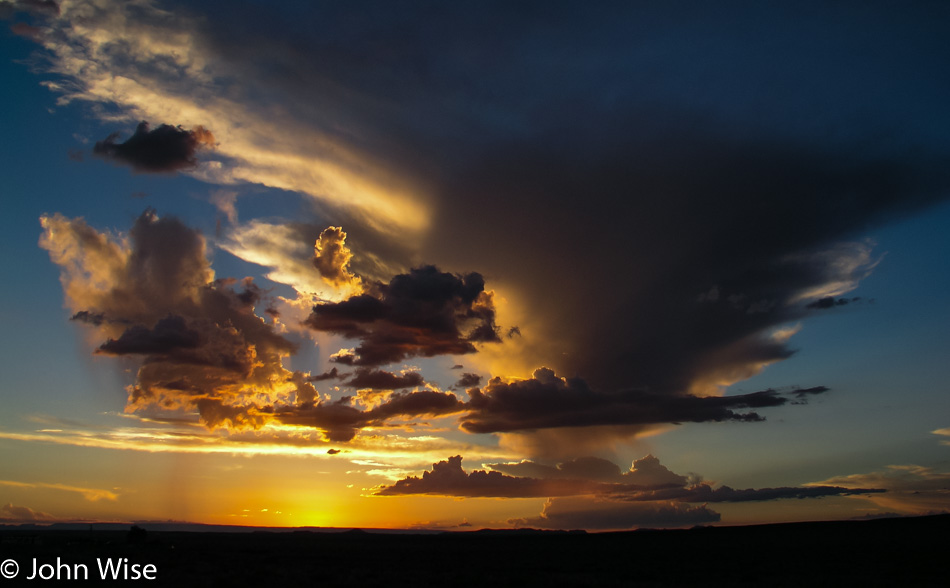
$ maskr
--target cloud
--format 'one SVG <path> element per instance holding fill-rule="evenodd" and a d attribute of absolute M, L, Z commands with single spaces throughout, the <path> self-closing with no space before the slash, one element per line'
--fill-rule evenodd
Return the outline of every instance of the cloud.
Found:
<path fill-rule="evenodd" d="M 10 31 L 19 36 L 28 38 L 37 39 L 41 38 L 43 31 L 42 29 L 22 22 L 18 22 L 10 25 Z M 70 156 L 72 159 L 72 152 Z"/>
<path fill-rule="evenodd" d="M 594 391 L 581 378 L 561 378 L 548 368 L 538 368 L 531 379 L 506 381 L 495 377 L 482 389 L 469 389 L 471 412 L 462 421 L 462 428 L 471 433 L 503 432 L 560 427 L 573 427 L 597 425 L 644 425 L 666 423 L 720 421 L 740 421 L 751 422 L 765 420 L 757 412 L 746 410 L 780 406 L 788 402 L 788 396 L 803 397 L 803 393 L 812 394 L 824 393 L 828 388 L 816 387 L 807 392 L 798 389 L 782 392 L 770 390 L 725 397 L 706 397 L 653 393 L 636 390 L 608 393 Z"/>
<path fill-rule="evenodd" d="M 58 16 L 60 13 L 60 7 L 58 3 L 53 0 L 16 0 L 12 3 L 16 9 L 49 16 Z"/>
<path fill-rule="evenodd" d="M 201 342 L 201 338 L 198 332 L 187 327 L 183 318 L 179 316 L 169 316 L 158 321 L 152 329 L 139 325 L 134 326 L 124 331 L 118 340 L 110 339 L 98 347 L 97 352 L 112 355 L 141 354 L 154 355 L 167 355 L 181 350 L 198 348 Z"/>
<path fill-rule="evenodd" d="M 348 365 L 376 366 L 397 362 L 408 358 L 467 354 L 476 352 L 475 343 L 499 342 L 492 291 L 486 291 L 482 276 L 475 272 L 464 275 L 441 272 L 433 266 L 424 266 L 396 276 L 387 284 L 377 283 L 370 289 L 374 292 L 351 297 L 338 303 L 322 303 L 316 305 L 306 323 L 313 330 L 341 335 L 361 342 L 350 354 L 338 356 L 335 361 Z"/>
<path fill-rule="evenodd" d="M 725 485 L 715 489 L 704 483 L 698 483 L 670 471 L 651 455 L 635 461 L 630 471 L 621 473 L 619 467 L 609 461 L 593 457 L 575 459 L 553 467 L 526 461 L 514 464 L 488 464 L 492 471 L 476 470 L 466 473 L 461 466 L 462 457 L 458 455 L 436 463 L 420 477 L 410 476 L 378 489 L 375 494 L 385 496 L 423 494 L 462 497 L 540 497 L 597 496 L 601 498 L 597 510 L 606 509 L 609 502 L 621 512 L 627 512 L 624 503 L 647 502 L 662 506 L 665 513 L 673 503 L 743 502 L 874 494 L 886 491 L 880 488 L 813 486 L 735 490 Z M 690 511 L 676 507 L 675 512 Z M 635 508 L 630 512 L 641 512 Z"/>
<path fill-rule="evenodd" d="M 462 425 L 469 431 L 541 436 L 561 427 L 560 440 L 628 438 L 662 422 L 761 420 L 760 410 L 825 391 L 822 387 L 717 398 L 727 387 L 795 354 L 787 330 L 828 299 L 843 300 L 881 261 L 865 231 L 947 200 L 946 137 L 932 102 L 935 32 L 919 23 L 941 21 L 944 8 L 872 6 L 862 14 L 865 35 L 819 35 L 830 16 L 851 17 L 850 6 L 782 14 L 765 11 L 757 22 L 735 7 L 622 6 L 610 14 L 566 6 L 547 14 L 544 27 L 528 26 L 534 16 L 511 4 L 476 13 L 459 4 L 434 12 L 418 6 L 380 6 L 355 17 L 343 8 L 299 6 L 290 11 L 197 4 L 184 13 L 143 2 L 64 3 L 59 18 L 46 21 L 42 42 L 61 105 L 78 100 L 108 123 L 150 120 L 213 128 L 217 145 L 211 162 L 181 170 L 214 184 L 251 183 L 304 194 L 321 222 L 288 224 L 257 219 L 230 230 L 222 246 L 243 259 L 271 267 L 268 278 L 323 297 L 308 318 L 310 328 L 354 339 L 353 351 L 333 355 L 340 365 L 377 367 L 411 358 L 467 354 L 508 332 L 500 358 L 477 367 L 500 378 L 476 390 Z M 148 313 L 130 308 L 104 314 L 91 304 L 73 307 L 78 321 L 102 316 L 100 342 L 155 339 L 159 320 L 183 320 L 183 331 L 200 333 L 202 345 L 141 357 L 166 395 L 189 407 L 210 387 L 218 392 L 201 398 L 208 414 L 233 415 L 248 394 L 224 392 L 226 367 L 257 365 L 236 351 L 254 348 L 267 368 L 251 370 L 269 397 L 249 407 L 248 422 L 264 420 L 300 387 L 275 359 L 291 351 L 212 329 L 201 313 L 172 301 Z M 79 296 L 96 298 L 127 264 L 128 246 L 73 225 L 88 254 L 100 256 L 87 280 L 66 279 Z M 305 295 L 269 305 L 289 330 L 294 308 L 315 303 Z M 515 322 L 497 319 L 503 296 L 525 309 Z M 332 291 L 335 284 L 362 277 L 363 294 Z M 467 292 L 426 299 L 438 281 Z M 210 287 L 226 299 L 244 295 L 235 284 Z M 551 367 L 551 374 L 515 381 L 539 364 Z M 110 140 L 102 147 L 115 155 L 128 144 Z M 467 298 L 471 276 L 480 284 L 476 299 Z M 488 27 L 497 43 L 487 48 L 481 38 Z M 208 376 L 214 356 L 221 374 Z M 502 332 L 495 322 L 520 325 Z"/>
<path fill-rule="evenodd" d="M 230 229 L 218 245 L 230 253 L 244 260 L 270 268 L 265 275 L 270 280 L 291 286 L 300 294 L 315 294 L 325 301 L 339 301 L 362 292 L 362 279 L 374 280 L 377 276 L 384 275 L 388 279 L 403 266 L 401 260 L 404 254 L 398 246 L 386 246 L 392 260 L 392 266 L 364 247 L 356 247 L 345 242 L 347 234 L 338 227 L 329 227 L 308 223 L 295 222 L 273 223 L 256 219 Z M 324 268 L 333 279 L 323 277 L 316 261 L 317 248 L 330 247 L 323 262 Z M 358 231 L 369 245 L 380 245 L 379 238 L 374 239 L 363 231 Z M 330 250 L 335 251 L 335 257 L 330 255 Z"/>
<path fill-rule="evenodd" d="M 216 280 L 207 260 L 204 237 L 173 218 L 160 218 L 149 209 L 136 220 L 127 238 L 97 232 L 80 219 L 69 220 L 59 215 L 41 217 L 44 232 L 39 243 L 49 251 L 52 260 L 59 265 L 67 303 L 76 318 L 94 329 L 94 334 L 106 340 L 97 347 L 98 354 L 129 356 L 141 359 L 135 382 L 129 389 L 128 410 L 196 410 L 208 426 L 260 426 L 264 416 L 251 417 L 264 397 L 274 402 L 311 384 L 293 381 L 293 373 L 283 368 L 281 361 L 298 348 L 253 313 L 263 294 L 251 280 Z"/>
<path fill-rule="evenodd" d="M 933 468 L 916 465 L 890 465 L 885 470 L 871 473 L 837 476 L 812 484 L 813 486 L 834 485 L 852 489 L 862 487 L 873 487 L 886 489 L 886 493 L 870 495 L 866 498 L 883 509 L 896 511 L 903 514 L 926 514 L 934 512 L 950 512 L 950 473 Z"/>
<path fill-rule="evenodd" d="M 725 485 L 714 489 L 707 484 L 700 484 L 687 488 L 676 488 L 646 491 L 623 496 L 621 500 L 632 501 L 646 501 L 669 500 L 692 503 L 765 501 L 783 499 L 819 498 L 829 496 L 844 496 L 878 494 L 888 491 L 882 488 L 865 488 L 834 486 L 824 486 L 788 487 L 753 489 L 734 489 Z"/>
<path fill-rule="evenodd" d="M 214 136 L 201 125 L 189 130 L 164 124 L 150 131 L 147 121 L 139 123 L 133 135 L 122 143 L 117 143 L 118 133 L 114 133 L 104 140 L 96 142 L 93 151 L 96 155 L 129 165 L 137 172 L 153 173 L 170 172 L 195 168 L 199 164 L 195 154 L 202 148 L 213 148 L 215 144 Z"/>
<path fill-rule="evenodd" d="M 236 224 L 238 220 L 238 215 L 236 205 L 237 192 L 232 190 L 217 189 L 211 192 L 209 199 L 212 204 L 223 214 L 231 224 Z"/>
<path fill-rule="evenodd" d="M 461 388 L 465 388 L 477 386 L 481 384 L 482 378 L 480 375 L 473 373 L 469 373 L 467 372 L 462 374 L 458 381 L 454 385 L 454 387 Z"/>
<path fill-rule="evenodd" d="M 333 379 L 340 379 L 346 376 L 346 374 L 340 374 L 337 367 L 333 367 L 333 368 L 323 373 L 316 375 L 312 375 L 308 377 L 308 381 L 315 382 L 325 381 Z"/>
<path fill-rule="evenodd" d="M 315 403 L 294 406 L 290 405 L 276 406 L 269 410 L 277 421 L 285 424 L 318 428 L 323 431 L 327 440 L 335 442 L 351 441 L 363 427 L 384 427 L 391 419 L 403 419 L 422 416 L 441 416 L 459 413 L 466 407 L 455 395 L 431 390 L 409 392 L 395 392 L 371 409 L 363 410 L 352 405 L 350 397 L 344 397 L 336 401 Z"/>
<path fill-rule="evenodd" d="M 341 227 L 328 227 L 321 232 L 315 244 L 315 253 L 313 259 L 313 265 L 319 271 L 322 278 L 336 288 L 358 294 L 362 292 L 362 284 L 360 278 L 350 272 L 348 267 L 352 258 L 353 254 L 345 244 L 346 234 Z"/>
<path fill-rule="evenodd" d="M 412 476 L 396 481 L 393 485 L 382 487 L 376 491 L 377 495 L 386 496 L 424 494 L 465 497 L 504 497 L 508 498 L 558 496 L 594 493 L 597 485 L 584 480 L 558 480 L 553 482 L 539 479 L 507 476 L 497 471 L 476 470 L 466 474 L 461 466 L 462 456 L 455 456 L 434 464 L 431 471 L 424 471 L 421 478 Z"/>
<path fill-rule="evenodd" d="M 119 493 L 108 490 L 79 487 L 64 484 L 54 483 L 30 483 L 5 480 L 0 480 L 0 485 L 9 487 L 33 489 L 46 489 L 76 493 L 81 494 L 84 499 L 94 502 L 105 499 L 105 500 L 114 501 L 118 499 Z"/>
<path fill-rule="evenodd" d="M 173 218 L 160 218 L 150 209 L 137 219 L 127 238 L 100 234 L 80 219 L 69 220 L 59 215 L 41 217 L 41 244 L 59 266 L 68 304 L 74 317 L 106 340 L 95 349 L 97 354 L 139 358 L 135 383 L 128 388 L 127 410 L 146 414 L 196 411 L 206 427 L 232 430 L 259 429 L 272 422 L 318 428 L 332 441 L 351 441 L 361 428 L 387 426 L 389 421 L 424 416 L 442 416 L 462 412 L 466 406 L 454 394 L 428 390 L 392 394 L 377 400 L 361 399 L 373 405 L 365 409 L 353 405 L 351 397 L 320 401 L 313 382 L 347 377 L 334 370 L 316 376 L 283 368 L 282 360 L 294 354 L 298 346 L 254 313 L 257 305 L 263 303 L 263 293 L 252 280 L 214 279 L 201 235 Z M 449 313 L 447 320 L 464 323 L 470 315 L 483 319 L 481 282 L 470 276 L 465 280 L 443 273 L 450 287 L 458 287 L 446 297 L 435 288 L 436 311 L 405 328 L 428 326 L 438 333 L 440 310 Z M 344 382 L 346 386 L 376 390 L 412 388 L 425 384 L 420 372 L 399 374 L 361 367 Z M 427 298 L 425 288 L 439 283 L 438 276 L 433 281 L 410 284 L 407 295 L 397 279 L 382 300 L 395 323 L 434 298 Z M 413 299 L 413 285 L 424 288 L 420 299 Z"/>
<path fill-rule="evenodd" d="M 390 372 L 368 368 L 361 368 L 356 370 L 352 376 L 344 382 L 347 386 L 359 389 L 392 390 L 422 386 L 425 382 L 420 372 L 409 372 L 398 375 Z"/>
<path fill-rule="evenodd" d="M 40 511 L 35 511 L 28 507 L 16 506 L 11 503 L 7 503 L 2 507 L 0 507 L 0 520 L 11 522 L 28 521 L 44 521 L 53 520 L 55 517 L 51 514 Z"/>
<path fill-rule="evenodd" d="M 178 168 L 206 181 L 224 185 L 247 182 L 305 194 L 327 208 L 349 211 L 379 232 L 411 239 L 428 224 L 428 210 L 416 182 L 396 172 L 396 165 L 372 154 L 367 146 L 351 140 L 356 132 L 372 132 L 373 124 L 352 125 L 345 132 L 340 126 L 352 119 L 339 108 L 366 102 L 352 94 L 327 101 L 336 91 L 316 81 L 325 75 L 298 69 L 312 60 L 292 60 L 300 74 L 317 85 L 307 90 L 310 99 L 301 101 L 276 73 L 285 66 L 259 68 L 254 64 L 288 54 L 277 49 L 259 26 L 239 34 L 232 26 L 243 29 L 248 21 L 235 20 L 222 29 L 216 28 L 237 13 L 212 25 L 196 4 L 185 14 L 147 0 L 133 6 L 122 2 L 68 2 L 59 16 L 44 23 L 49 33 L 42 38 L 50 72 L 61 76 L 47 86 L 61 94 L 60 105 L 75 101 L 93 105 L 89 110 L 106 121 L 176 120 L 185 128 L 213 128 L 216 141 L 215 159 L 199 167 Z M 233 33 L 259 44 L 262 52 L 253 57 L 240 45 L 231 45 Z M 103 149 L 114 150 L 115 138 L 103 142 Z M 262 24 L 260 18 L 241 12 L 241 16 Z"/>
<path fill-rule="evenodd" d="M 682 527 L 719 522 L 721 518 L 720 514 L 704 506 L 691 506 L 674 503 L 620 503 L 604 498 L 570 497 L 566 498 L 551 498 L 545 504 L 539 517 L 515 519 L 508 522 L 517 527 L 556 529 L 582 529 L 615 530 L 646 527 L 659 527 L 663 528 Z"/>
<path fill-rule="evenodd" d="M 596 457 L 581 457 L 552 466 L 546 465 L 529 460 L 525 460 L 515 463 L 491 463 L 485 465 L 492 470 L 516 477 L 522 477 L 542 479 L 560 478 L 571 479 L 585 479 L 606 482 L 620 482 L 622 474 L 620 467 L 608 460 Z"/>
<path fill-rule="evenodd" d="M 312 265 L 313 245 L 320 230 L 315 227 L 292 223 L 276 224 L 253 220 L 240 226 L 232 228 L 219 244 L 222 249 L 246 261 L 272 268 L 265 276 L 270 280 L 292 286 L 298 293 L 322 293 L 328 289 L 328 284 L 322 281 Z"/>
<path fill-rule="evenodd" d="M 74 426 L 23 433 L 0 430 L 0 439 L 21 443 L 152 453 L 259 456 L 276 456 L 326 458 L 328 450 L 336 447 L 328 441 L 324 432 L 314 427 L 285 425 L 272 420 L 259 430 L 232 430 L 226 435 L 211 431 L 187 417 L 154 417 L 126 413 L 118 416 L 137 421 L 137 426 Z M 464 452 L 478 459 L 510 459 L 512 455 L 503 450 L 434 436 L 415 436 L 411 439 L 393 432 L 377 429 L 370 435 L 357 436 L 347 443 L 345 450 L 353 459 L 384 460 L 388 463 L 411 465 L 437 460 L 448 453 Z"/>
<path fill-rule="evenodd" d="M 604 482 L 635 485 L 639 487 L 682 487 L 688 485 L 688 478 L 675 474 L 661 464 L 658 459 L 650 455 L 634 461 L 629 471 L 624 472 L 614 463 L 601 458 L 589 456 L 577 458 L 557 464 L 556 468 L 527 460 L 516 463 L 508 463 L 486 464 L 493 470 L 519 477 L 583 479 Z"/>
<path fill-rule="evenodd" d="M 860 301 L 862 297 L 842 298 L 835 299 L 835 296 L 825 296 L 806 305 L 806 308 L 813 309 L 826 309 L 838 306 L 843 306 L 851 303 Z"/>

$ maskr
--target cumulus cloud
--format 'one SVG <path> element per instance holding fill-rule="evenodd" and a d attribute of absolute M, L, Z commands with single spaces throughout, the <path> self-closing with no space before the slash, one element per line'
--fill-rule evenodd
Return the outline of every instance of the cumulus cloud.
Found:
<path fill-rule="evenodd" d="M 462 456 L 455 456 L 436 463 L 420 477 L 410 476 L 378 489 L 375 494 L 385 496 L 423 494 L 463 497 L 538 497 L 599 496 L 597 511 L 606 511 L 611 504 L 619 513 L 641 511 L 635 507 L 631 510 L 627 503 L 645 502 L 686 513 L 690 509 L 671 506 L 675 503 L 742 502 L 873 494 L 885 492 L 882 488 L 871 488 L 811 485 L 804 487 L 791 487 L 737 490 L 726 486 L 716 488 L 704 483 L 698 483 L 670 471 L 651 455 L 635 461 L 628 472 L 621 473 L 619 467 L 609 461 L 594 457 L 579 458 L 552 467 L 528 461 L 512 464 L 488 464 L 492 471 L 476 470 L 467 473 L 461 468 Z"/>
<path fill-rule="evenodd" d="M 315 244 L 315 253 L 313 259 L 313 265 L 319 271 L 322 278 L 336 288 L 359 294 L 362 290 L 361 279 L 349 271 L 349 265 L 353 255 L 345 243 L 346 239 L 346 234 L 341 227 L 329 227 L 321 232 Z"/>
<path fill-rule="evenodd" d="M 271 422 L 322 429 L 332 441 L 350 441 L 362 427 L 385 426 L 389 420 L 460 413 L 466 406 L 453 394 L 430 389 L 392 394 L 372 402 L 372 408 L 360 408 L 348 396 L 334 401 L 320 399 L 313 382 L 345 378 L 345 386 L 373 390 L 392 390 L 418 387 L 426 383 L 419 372 L 396 373 L 363 367 L 346 377 L 335 369 L 316 376 L 283 368 L 282 360 L 297 352 L 297 345 L 255 314 L 256 305 L 263 303 L 263 293 L 252 280 L 216 279 L 207 259 L 205 239 L 175 218 L 160 218 L 151 209 L 139 217 L 126 238 L 97 232 L 82 220 L 53 215 L 40 218 L 44 231 L 40 243 L 61 268 L 61 278 L 74 319 L 87 325 L 106 340 L 97 346 L 96 354 L 137 358 L 140 362 L 135 383 L 128 388 L 128 411 L 196 411 L 204 425 L 235 430 L 260 428 Z M 452 301 L 436 297 L 438 303 L 464 315 L 453 306 L 476 306 L 482 284 L 469 277 L 469 282 L 458 281 L 464 296 L 466 284 L 472 289 L 471 298 Z M 398 282 L 393 295 L 384 299 L 396 321 L 414 308 L 403 303 Z M 438 318 L 433 314 L 428 320 L 438 329 Z"/>
<path fill-rule="evenodd" d="M 496 471 L 476 470 L 466 474 L 461 466 L 462 456 L 455 456 L 434 464 L 431 471 L 424 471 L 421 478 L 412 476 L 399 480 L 392 485 L 381 487 L 375 494 L 383 496 L 422 494 L 467 497 L 541 497 L 586 494 L 595 492 L 597 485 L 584 480 L 558 480 L 554 482 L 540 479 L 508 476 Z"/>
<path fill-rule="evenodd" d="M 96 155 L 129 165 L 136 171 L 150 173 L 172 172 L 197 167 L 198 162 L 196 155 L 198 150 L 204 148 L 212 148 L 215 144 L 214 136 L 201 125 L 189 130 L 164 124 L 150 131 L 148 123 L 144 121 L 139 123 L 133 135 L 121 143 L 117 143 L 120 134 L 114 133 L 102 141 L 96 142 L 93 151 Z"/>
<path fill-rule="evenodd" d="M 475 343 L 500 342 L 495 323 L 495 311 L 492 292 L 486 291 L 483 277 L 475 272 L 464 275 L 441 272 L 433 266 L 424 266 L 396 276 L 388 284 L 376 283 L 370 293 L 354 296 L 340 302 L 316 304 L 306 323 L 313 330 L 342 335 L 361 342 L 351 353 L 337 356 L 336 361 L 347 365 L 376 366 L 397 362 L 407 358 L 475 353 Z"/>
<path fill-rule="evenodd" d="M 265 276 L 272 281 L 292 286 L 299 293 L 318 293 L 327 289 L 327 285 L 314 270 L 311 260 L 313 255 L 313 244 L 320 230 L 313 227 L 292 223 L 275 224 L 257 220 L 253 220 L 242 225 L 232 228 L 219 244 L 222 249 L 246 261 L 272 268 Z"/>
<path fill-rule="evenodd" d="M 765 419 L 752 409 L 774 407 L 787 403 L 790 396 L 802 398 L 806 395 L 824 393 L 828 388 L 793 389 L 786 391 L 767 390 L 745 394 L 725 397 L 654 393 L 637 390 L 606 393 L 592 390 L 583 379 L 558 377 L 552 369 L 539 368 L 530 379 L 506 381 L 494 377 L 483 389 L 475 388 L 469 390 L 471 411 L 461 423 L 464 430 L 475 433 L 499 432 L 598 425 L 644 425 L 666 423 L 720 421 L 760 421 Z"/>
<path fill-rule="evenodd" d="M 544 465 L 530 460 L 523 460 L 517 463 L 504 463 L 486 464 L 493 470 L 519 477 L 586 479 L 604 482 L 631 484 L 641 487 L 682 487 L 688 484 L 688 478 L 674 473 L 660 463 L 656 457 L 648 455 L 633 462 L 629 471 L 622 472 L 619 466 L 606 459 L 590 456 L 580 457 L 551 466 Z"/>
<path fill-rule="evenodd" d="M 138 357 L 141 362 L 134 384 L 129 387 L 128 410 L 161 409 L 197 410 L 204 422 L 213 427 L 224 424 L 258 426 L 264 419 L 238 416 L 257 405 L 262 397 L 274 400 L 299 388 L 292 383 L 292 373 L 282 367 L 281 360 L 296 351 L 296 344 L 282 336 L 253 312 L 262 295 L 252 280 L 216 279 L 207 259 L 204 237 L 175 218 L 160 218 L 150 209 L 138 218 L 126 238 L 97 232 L 80 219 L 67 219 L 59 215 L 41 217 L 44 232 L 40 242 L 60 268 L 68 307 L 106 340 L 95 351 L 100 354 Z"/>
<path fill-rule="evenodd" d="M 328 227 L 310 223 L 292 222 L 275 223 L 256 219 L 231 228 L 217 245 L 241 259 L 269 268 L 265 277 L 276 282 L 289 285 L 300 294 L 317 294 L 322 300 L 338 301 L 360 293 L 363 279 L 374 280 L 383 274 L 387 278 L 401 271 L 404 254 L 399 247 L 385 245 L 364 231 L 356 230 L 366 242 L 361 247 L 346 242 L 347 233 L 338 227 Z M 373 246 L 385 246 L 393 265 L 383 262 L 372 250 Z M 327 279 L 321 271 L 326 271 L 334 279 Z M 317 256 L 324 260 L 317 265 Z"/>

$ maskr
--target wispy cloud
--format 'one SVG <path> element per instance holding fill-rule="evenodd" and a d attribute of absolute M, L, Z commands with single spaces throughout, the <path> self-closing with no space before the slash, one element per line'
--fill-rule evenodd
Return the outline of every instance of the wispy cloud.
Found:
<path fill-rule="evenodd" d="M 894 511 L 904 514 L 926 514 L 936 512 L 950 512 L 950 472 L 942 471 L 936 468 L 916 465 L 890 465 L 884 470 L 868 473 L 836 476 L 814 484 L 817 485 L 836 485 L 848 488 L 871 486 L 886 489 L 887 493 L 865 497 L 883 509 Z"/>
<path fill-rule="evenodd" d="M 0 480 L 0 485 L 15 488 L 56 490 L 81 494 L 87 500 L 95 502 L 103 499 L 113 501 L 118 499 L 119 493 L 110 490 L 86 488 L 57 483 L 24 482 L 5 480 Z"/>
<path fill-rule="evenodd" d="M 55 519 L 54 515 L 41 511 L 37 511 L 27 507 L 14 505 L 10 502 L 0 507 L 0 521 L 9 522 L 42 521 L 50 521 Z"/>
<path fill-rule="evenodd" d="M 172 12 L 149 0 L 132 3 L 64 2 L 60 13 L 42 23 L 42 42 L 50 56 L 50 69 L 65 81 L 48 82 L 50 88 L 62 94 L 60 104 L 76 101 L 119 107 L 106 116 L 106 110 L 97 110 L 105 121 L 173 121 L 188 129 L 212 128 L 216 142 L 215 157 L 194 172 L 197 177 L 219 184 L 250 182 L 303 193 L 327 204 L 352 211 L 380 231 L 410 233 L 426 227 L 429 213 L 413 186 L 382 165 L 324 127 L 300 125 L 291 113 L 254 103 L 253 90 L 257 85 L 234 75 L 241 66 L 225 48 L 216 45 L 201 19 Z M 118 144 L 109 139 L 101 144 L 100 151 L 136 164 L 142 171 L 156 168 L 131 152 L 136 145 Z M 171 136 L 172 126 L 153 130 Z M 189 165 L 172 164 L 173 168 L 194 167 Z M 167 161 L 157 167 L 167 169 Z M 188 162 L 189 157 L 173 159 Z"/>

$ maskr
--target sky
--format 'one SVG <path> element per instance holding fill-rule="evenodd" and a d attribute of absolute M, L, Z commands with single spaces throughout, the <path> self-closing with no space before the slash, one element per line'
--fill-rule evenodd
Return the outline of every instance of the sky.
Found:
<path fill-rule="evenodd" d="M 248 525 L 459 529 L 488 527 L 604 530 L 863 518 L 950 511 L 949 305 L 950 145 L 949 6 L 939 2 L 740 2 L 468 3 L 2 0 L 2 187 L 3 339 L 0 343 L 0 522 L 163 521 Z"/>

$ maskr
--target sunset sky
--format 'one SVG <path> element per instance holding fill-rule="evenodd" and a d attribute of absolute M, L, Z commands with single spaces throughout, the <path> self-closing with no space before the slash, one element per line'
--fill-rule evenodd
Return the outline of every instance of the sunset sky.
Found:
<path fill-rule="evenodd" d="M 161 521 L 277 526 L 626 529 L 923 514 L 950 511 L 950 201 L 950 5 L 939 2 L 617 2 L 611 3 L 0 0 L 2 59 L 2 313 L 5 336 L 0 345 L 0 522 Z"/>

